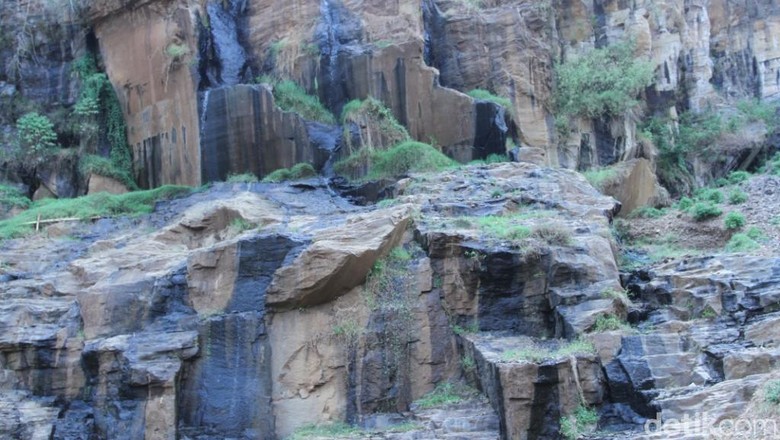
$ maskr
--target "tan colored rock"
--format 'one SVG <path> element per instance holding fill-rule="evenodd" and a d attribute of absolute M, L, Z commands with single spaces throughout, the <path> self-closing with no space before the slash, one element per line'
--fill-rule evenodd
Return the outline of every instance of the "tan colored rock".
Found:
<path fill-rule="evenodd" d="M 128 192 L 128 188 L 122 183 L 115 179 L 95 174 L 92 174 L 89 179 L 87 194 L 93 194 L 101 192 L 105 192 L 111 194 L 123 194 Z"/>
<path fill-rule="evenodd" d="M 44 185 L 41 185 L 34 193 L 32 199 L 34 201 L 36 201 L 44 199 L 57 198 L 57 196 Z"/>
<path fill-rule="evenodd" d="M 670 205 L 670 198 L 668 192 L 659 184 L 650 162 L 645 159 L 634 159 L 625 162 L 621 162 L 617 165 L 608 169 L 610 174 L 598 187 L 605 194 L 613 197 L 621 203 L 620 216 L 627 216 L 636 209 L 644 206 L 661 207 Z"/>
<path fill-rule="evenodd" d="M 132 3 L 105 0 L 91 8 L 95 23 L 94 31 L 99 41 L 105 68 L 120 101 L 128 127 L 128 141 L 132 148 L 137 179 L 142 187 L 154 187 L 165 184 L 201 185 L 200 146 L 197 90 L 198 86 L 188 63 L 197 56 L 197 38 L 194 14 L 198 9 L 198 5 L 187 2 L 158 2 L 139 0 Z M 173 59 L 166 51 L 171 45 L 186 48 L 184 59 Z"/>
<path fill-rule="evenodd" d="M 362 283 L 374 263 L 399 243 L 410 221 L 410 206 L 402 206 L 397 208 L 376 211 L 349 219 L 346 225 L 328 229 L 319 233 L 314 239 L 313 243 L 307 248 L 289 265 L 278 270 L 267 293 L 267 304 L 272 307 L 303 307 L 329 302 Z"/>

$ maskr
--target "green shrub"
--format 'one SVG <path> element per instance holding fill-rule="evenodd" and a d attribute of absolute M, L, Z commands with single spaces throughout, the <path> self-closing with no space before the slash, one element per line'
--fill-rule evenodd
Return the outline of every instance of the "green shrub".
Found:
<path fill-rule="evenodd" d="M 115 179 L 123 184 L 130 190 L 137 190 L 138 188 L 136 183 L 126 170 L 120 169 L 110 159 L 95 155 L 87 154 L 80 157 L 79 162 L 79 169 L 82 175 L 87 176 L 92 174 L 96 174 Z"/>
<path fill-rule="evenodd" d="M 682 211 L 686 211 L 690 209 L 694 204 L 694 200 L 688 197 L 682 197 L 677 203 L 676 208 Z"/>
<path fill-rule="evenodd" d="M 166 55 L 176 61 L 180 60 L 189 54 L 190 52 L 189 48 L 185 45 L 171 43 L 166 47 L 165 52 Z"/>
<path fill-rule="evenodd" d="M 740 190 L 736 189 L 729 193 L 728 198 L 728 203 L 734 205 L 741 204 L 747 201 L 748 197 L 747 194 Z"/>
<path fill-rule="evenodd" d="M 731 252 L 748 252 L 756 249 L 760 247 L 759 243 L 755 240 L 745 233 L 739 233 L 733 235 L 729 241 L 726 246 L 726 251 Z"/>
<path fill-rule="evenodd" d="M 57 136 L 54 130 L 54 126 L 48 117 L 35 112 L 24 114 L 16 121 L 17 137 L 17 159 L 22 166 L 32 169 L 41 164 L 54 154 L 59 145 L 57 143 Z"/>
<path fill-rule="evenodd" d="M 288 169 L 278 169 L 267 175 L 262 181 L 268 183 L 277 183 L 285 181 L 292 181 L 312 177 L 317 175 L 316 171 L 310 163 L 299 163 Z"/>
<path fill-rule="evenodd" d="M 766 237 L 762 230 L 757 227 L 753 226 L 748 229 L 746 233 L 748 237 L 754 240 L 758 241 L 762 241 L 766 239 Z"/>
<path fill-rule="evenodd" d="M 732 211 L 727 214 L 724 220 L 724 224 L 726 229 L 731 230 L 741 229 L 745 224 L 745 218 L 743 214 L 737 211 Z"/>
<path fill-rule="evenodd" d="M 257 176 L 252 173 L 245 173 L 241 174 L 229 174 L 227 178 L 227 183 L 253 183 L 258 182 Z"/>
<path fill-rule="evenodd" d="M 763 101 L 756 99 L 747 99 L 737 103 L 737 107 L 747 122 L 762 121 L 767 125 L 767 128 L 770 133 L 774 130 L 777 124 L 776 120 L 777 108 L 777 104 Z"/>
<path fill-rule="evenodd" d="M 766 385 L 765 394 L 765 401 L 772 404 L 776 405 L 780 405 L 780 380 L 775 380 L 770 382 Z"/>
<path fill-rule="evenodd" d="M 290 80 L 276 80 L 269 77 L 258 77 L 257 82 L 270 84 L 273 89 L 273 93 L 277 106 L 286 111 L 296 112 L 304 119 L 321 122 L 327 124 L 336 124 L 336 120 L 332 113 L 328 111 L 316 96 L 309 95 L 301 86 Z"/>
<path fill-rule="evenodd" d="M 601 49 L 595 49 L 580 57 L 571 59 L 557 65 L 555 69 L 557 82 L 555 97 L 556 107 L 561 114 L 594 118 L 611 115 L 621 115 L 640 104 L 637 97 L 640 92 L 653 83 L 654 67 L 649 61 L 639 60 L 635 55 L 635 42 L 625 42 L 611 45 Z"/>
<path fill-rule="evenodd" d="M 719 178 L 714 181 L 714 186 L 719 187 L 724 187 L 729 185 L 731 183 L 725 178 Z"/>
<path fill-rule="evenodd" d="M 140 215 L 152 212 L 157 201 L 183 196 L 191 193 L 192 189 L 188 187 L 167 185 L 151 190 L 134 192 L 118 195 L 100 193 L 72 199 L 45 199 L 32 203 L 29 209 L 12 218 L 0 221 L 0 239 L 6 239 L 19 237 L 29 233 L 34 225 L 27 223 L 35 223 L 38 219 L 43 220 L 63 218 L 70 218 L 87 219 L 97 217 L 105 217 L 123 215 Z"/>
<path fill-rule="evenodd" d="M 507 98 L 498 96 L 486 90 L 482 89 L 474 89 L 470 91 L 469 90 L 468 95 L 477 100 L 482 101 L 487 101 L 501 106 L 505 108 L 510 115 L 512 114 L 513 110 L 513 106 L 511 100 Z"/>
<path fill-rule="evenodd" d="M 694 220 L 699 221 L 703 221 L 712 218 L 720 216 L 722 214 L 722 210 L 714 204 L 705 202 L 697 202 L 691 209 L 691 214 Z"/>
<path fill-rule="evenodd" d="M 562 418 L 560 422 L 561 429 L 560 432 L 563 437 L 568 440 L 575 440 L 594 430 L 599 420 L 599 416 L 595 409 L 588 408 L 580 404 L 571 415 Z"/>

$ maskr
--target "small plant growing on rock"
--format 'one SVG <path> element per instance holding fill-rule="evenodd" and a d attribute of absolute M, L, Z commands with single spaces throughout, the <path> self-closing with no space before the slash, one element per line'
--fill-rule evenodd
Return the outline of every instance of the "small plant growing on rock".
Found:
<path fill-rule="evenodd" d="M 535 227 L 532 233 L 532 236 L 539 239 L 552 246 L 567 246 L 571 244 L 572 240 L 571 233 L 566 229 L 559 226 L 543 225 Z"/>
<path fill-rule="evenodd" d="M 628 306 L 632 304 L 632 302 L 628 295 L 626 291 L 622 289 L 614 289 L 610 288 L 602 292 L 601 296 L 604 298 L 614 299 L 619 301 Z"/>
<path fill-rule="evenodd" d="M 468 355 L 464 355 L 461 359 L 461 367 L 463 368 L 464 372 L 468 373 L 472 372 L 476 370 L 476 362 L 473 357 Z"/>
<path fill-rule="evenodd" d="M 429 393 L 414 403 L 419 409 L 426 409 L 440 407 L 459 403 L 479 395 L 474 389 L 464 384 L 458 383 L 442 382 L 437 385 L 434 390 Z"/>
<path fill-rule="evenodd" d="M 35 112 L 31 112 L 24 115 L 18 119 L 16 123 L 17 133 L 17 143 L 19 163 L 28 168 L 34 168 L 42 163 L 53 154 L 58 146 L 57 141 L 57 136 L 54 130 L 54 126 L 47 116 Z"/>
<path fill-rule="evenodd" d="M 562 418 L 560 422 L 562 436 L 568 440 L 575 440 L 590 432 L 594 431 L 599 419 L 598 413 L 593 409 L 580 404 L 571 415 Z"/>
<path fill-rule="evenodd" d="M 724 199 L 723 193 L 720 190 L 711 188 L 705 188 L 695 191 L 695 198 L 700 201 L 705 202 L 710 202 L 716 204 L 722 203 Z"/>
<path fill-rule="evenodd" d="M 727 230 L 737 230 L 742 228 L 745 224 L 745 218 L 743 214 L 737 211 L 732 211 L 726 215 L 724 221 L 724 225 Z"/>
<path fill-rule="evenodd" d="M 512 103 L 510 99 L 498 96 L 494 94 L 489 91 L 482 89 L 473 89 L 466 94 L 479 101 L 487 101 L 499 105 L 503 107 L 511 114 L 513 108 Z"/>
<path fill-rule="evenodd" d="M 476 319 L 471 322 L 463 326 L 459 325 L 452 325 L 452 329 L 455 334 L 460 336 L 470 334 L 475 334 L 479 332 L 479 324 Z"/>
<path fill-rule="evenodd" d="M 678 210 L 685 211 L 689 210 L 694 204 L 694 200 L 688 197 L 683 197 L 677 202 L 676 206 Z"/>
<path fill-rule="evenodd" d="M 595 333 L 601 333 L 610 331 L 623 330 L 630 330 L 631 328 L 629 324 L 620 318 L 615 315 L 611 314 L 605 314 L 598 317 L 591 331 Z"/>
<path fill-rule="evenodd" d="M 730 173 L 727 180 L 731 184 L 737 184 L 746 181 L 750 178 L 750 173 L 745 171 L 735 171 Z"/>
<path fill-rule="evenodd" d="M 610 168 L 602 168 L 598 169 L 585 171 L 582 174 L 590 184 L 598 190 L 602 191 L 609 186 L 614 183 L 618 176 L 617 170 Z"/>
<path fill-rule="evenodd" d="M 695 221 L 703 221 L 712 218 L 720 216 L 722 214 L 722 210 L 712 203 L 706 202 L 697 202 L 691 209 L 691 215 Z"/>

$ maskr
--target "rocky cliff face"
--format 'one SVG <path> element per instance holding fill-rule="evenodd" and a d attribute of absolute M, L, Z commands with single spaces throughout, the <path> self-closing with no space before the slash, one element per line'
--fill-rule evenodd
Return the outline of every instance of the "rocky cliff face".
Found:
<path fill-rule="evenodd" d="M 630 38 L 637 42 L 636 57 L 653 61 L 656 82 L 643 94 L 645 113 L 675 116 L 685 110 L 700 111 L 740 97 L 774 99 L 777 93 L 776 55 L 771 35 L 778 11 L 772 2 L 750 3 L 722 0 L 693 5 L 683 1 L 647 2 L 516 2 L 410 1 L 382 2 L 330 1 L 299 3 L 231 0 L 227 2 L 106 1 L 54 9 L 33 1 L 4 10 L 4 35 L 18 44 L 7 47 L 5 82 L 9 93 L 48 103 L 73 104 L 76 84 L 68 76 L 69 61 L 95 43 L 123 107 L 129 128 L 128 139 L 134 150 L 136 177 L 144 187 L 170 183 L 196 184 L 224 177 L 225 172 L 253 171 L 261 175 L 301 159 L 311 160 L 320 147 L 293 117 L 273 123 L 251 106 L 237 105 L 229 117 L 243 124 L 212 121 L 224 118 L 222 106 L 209 103 L 210 90 L 251 82 L 262 73 L 291 78 L 321 99 L 336 116 L 348 101 L 372 96 L 384 102 L 416 140 L 434 143 L 459 160 L 471 160 L 486 138 L 508 139 L 534 153 L 522 156 L 547 164 L 582 169 L 643 157 L 653 161 L 655 152 L 637 140 L 637 117 L 626 115 L 600 120 L 580 120 L 566 139 L 556 132 L 553 99 L 555 87 L 554 62 Z M 509 99 L 508 118 L 483 116 L 476 101 L 461 94 L 481 87 Z M 226 158 L 213 154 L 223 139 L 244 139 L 250 132 L 257 139 Z M 28 32 L 14 24 L 23 14 Z M 274 103 L 264 96 L 262 107 L 272 108 Z M 340 146 L 338 137 L 328 142 Z"/>
<path fill-rule="evenodd" d="M 317 178 L 292 184 L 221 184 L 183 199 L 160 203 L 151 216 L 49 227 L 48 234 L 4 243 L 0 290 L 4 303 L 0 345 L 0 410 L 0 433 L 11 438 L 91 438 L 134 439 L 284 438 L 304 426 L 347 421 L 375 431 L 350 438 L 559 438 L 565 419 L 583 405 L 598 408 L 604 438 L 640 438 L 645 421 L 706 412 L 715 422 L 736 418 L 776 369 L 777 262 L 775 258 L 723 256 L 682 259 L 620 277 L 609 225 L 617 204 L 596 192 L 575 172 L 523 164 L 474 166 L 436 175 L 417 175 L 396 184 L 396 203 L 383 208 L 355 206 L 332 194 Z M 430 411 L 419 400 L 436 387 L 465 381 L 480 391 L 458 404 Z M 403 420 L 408 432 L 393 432 L 392 427 Z M 604 319 L 623 324 L 605 327 Z"/>

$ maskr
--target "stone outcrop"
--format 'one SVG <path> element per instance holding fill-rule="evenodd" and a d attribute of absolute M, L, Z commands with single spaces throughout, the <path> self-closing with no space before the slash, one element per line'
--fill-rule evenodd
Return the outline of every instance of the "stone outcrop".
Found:
<path fill-rule="evenodd" d="M 600 190 L 605 194 L 613 197 L 621 203 L 620 216 L 626 216 L 636 209 L 645 206 L 662 207 L 671 204 L 671 199 L 667 191 L 659 183 L 652 168 L 652 164 L 647 159 L 635 159 L 619 163 L 605 172 L 609 174 L 599 186 Z"/>

